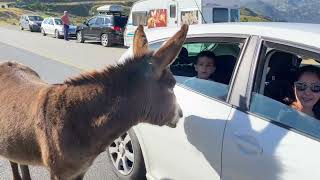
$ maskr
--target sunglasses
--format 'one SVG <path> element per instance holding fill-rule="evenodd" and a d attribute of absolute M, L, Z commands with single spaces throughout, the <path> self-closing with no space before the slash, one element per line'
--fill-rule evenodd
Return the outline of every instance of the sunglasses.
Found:
<path fill-rule="evenodd" d="M 300 91 L 304 91 L 309 87 L 311 91 L 315 93 L 319 93 L 320 91 L 320 83 L 313 83 L 309 85 L 306 84 L 308 83 L 302 82 L 298 82 L 300 81 L 294 83 L 296 90 Z"/>

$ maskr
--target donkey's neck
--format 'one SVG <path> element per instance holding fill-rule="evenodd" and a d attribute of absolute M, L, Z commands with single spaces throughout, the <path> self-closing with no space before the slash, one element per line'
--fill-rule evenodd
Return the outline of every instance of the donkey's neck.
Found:
<path fill-rule="evenodd" d="M 65 96 L 68 97 L 67 107 L 72 109 L 67 111 L 70 113 L 68 117 L 73 117 L 69 120 L 72 127 L 76 127 L 79 131 L 75 131 L 75 132 L 86 134 L 91 137 L 83 139 L 91 142 L 83 142 L 83 143 L 102 150 L 114 140 L 139 122 L 141 118 L 137 114 L 134 102 L 130 102 L 132 92 L 130 88 L 131 80 L 127 77 L 119 78 L 118 76 L 120 72 L 107 72 L 105 71 L 100 74 L 95 74 L 96 78 L 95 80 L 89 82 L 75 83 L 67 85 L 65 92 Z M 81 134 L 78 138 L 82 138 Z M 81 79 L 77 80 L 81 82 Z M 109 74 L 102 74 L 107 73 Z"/>

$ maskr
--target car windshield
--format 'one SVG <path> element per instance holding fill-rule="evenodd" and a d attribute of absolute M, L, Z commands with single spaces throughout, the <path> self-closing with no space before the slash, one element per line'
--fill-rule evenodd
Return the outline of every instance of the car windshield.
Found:
<path fill-rule="evenodd" d="M 63 23 L 61 19 L 54 19 L 56 25 L 62 25 Z"/>
<path fill-rule="evenodd" d="M 32 21 L 41 21 L 44 19 L 42 17 L 38 16 L 29 16 L 29 20 Z"/>

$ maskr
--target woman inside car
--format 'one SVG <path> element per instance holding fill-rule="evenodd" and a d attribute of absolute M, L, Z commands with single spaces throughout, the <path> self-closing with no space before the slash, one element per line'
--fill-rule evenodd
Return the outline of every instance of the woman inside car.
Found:
<path fill-rule="evenodd" d="M 316 107 L 318 102 L 320 98 L 320 68 L 317 67 L 312 65 L 308 65 L 300 68 L 296 77 L 296 81 L 294 83 L 294 87 L 295 99 L 296 100 L 291 103 L 291 107 L 310 116 L 320 120 L 320 113 L 317 109 Z"/>

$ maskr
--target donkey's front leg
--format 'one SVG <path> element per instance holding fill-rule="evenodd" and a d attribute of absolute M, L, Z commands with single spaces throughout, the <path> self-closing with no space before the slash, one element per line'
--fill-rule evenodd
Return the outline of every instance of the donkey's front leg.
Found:
<path fill-rule="evenodd" d="M 30 174 L 29 170 L 28 165 L 21 165 L 20 163 L 20 167 L 22 174 L 22 180 L 31 180 Z"/>
<path fill-rule="evenodd" d="M 11 169 L 12 167 L 13 180 L 21 180 L 21 179 L 18 168 L 18 164 L 11 161 L 10 160 Z"/>

